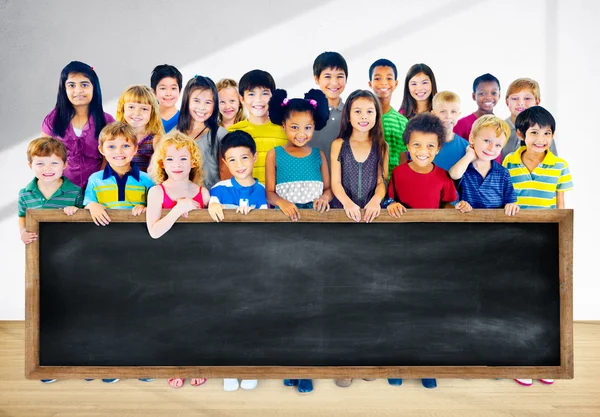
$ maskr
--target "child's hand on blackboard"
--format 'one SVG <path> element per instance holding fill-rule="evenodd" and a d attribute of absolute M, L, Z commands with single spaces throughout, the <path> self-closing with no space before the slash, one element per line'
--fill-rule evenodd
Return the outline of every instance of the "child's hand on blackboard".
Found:
<path fill-rule="evenodd" d="M 313 201 L 313 206 L 314 210 L 319 211 L 317 212 L 323 213 L 330 210 L 330 205 L 327 199 L 322 196 Z"/>
<path fill-rule="evenodd" d="M 471 205 L 466 201 L 463 200 L 461 201 L 455 205 L 455 208 L 463 213 L 465 213 L 469 212 L 473 210 Z"/>
<path fill-rule="evenodd" d="M 146 207 L 142 205 L 137 205 L 133 207 L 132 211 L 132 215 L 134 216 L 138 216 L 146 211 Z"/>
<path fill-rule="evenodd" d="M 400 218 L 401 215 L 406 212 L 406 209 L 401 203 L 395 202 L 393 203 L 392 203 L 387 206 L 387 210 L 389 215 L 396 218 Z"/>
<path fill-rule="evenodd" d="M 191 198 L 186 197 L 178 199 L 176 204 L 173 209 L 181 215 L 187 218 L 187 214 L 191 211 L 199 208 L 199 203 Z"/>
<path fill-rule="evenodd" d="M 21 232 L 21 239 L 24 244 L 26 244 L 26 245 L 31 243 L 37 239 L 37 234 L 32 232 L 27 232 L 24 228 Z"/>
<path fill-rule="evenodd" d="M 244 205 L 242 206 L 238 206 L 236 210 L 236 213 L 239 213 L 245 215 L 249 213 L 255 206 L 252 206 Z"/>
<path fill-rule="evenodd" d="M 518 205 L 514 203 L 510 203 L 505 206 L 505 214 L 508 216 L 512 216 L 516 215 L 519 211 L 520 209 Z"/>
<path fill-rule="evenodd" d="M 68 216 L 72 216 L 74 214 L 78 211 L 78 208 L 74 206 L 68 206 L 63 208 L 63 212 Z"/>
<path fill-rule="evenodd" d="M 90 214 L 94 222 L 98 226 L 105 226 L 109 224 L 111 220 L 103 205 L 95 202 L 91 202 L 85 207 L 90 210 Z"/>
<path fill-rule="evenodd" d="M 221 203 L 213 202 L 209 204 L 208 209 L 209 214 L 214 221 L 217 222 L 224 220 L 224 215 Z"/>
<path fill-rule="evenodd" d="M 365 214 L 364 219 L 366 223 L 369 223 L 379 216 L 381 209 L 380 202 L 374 196 L 365 207 Z"/>
<path fill-rule="evenodd" d="M 293 221 L 297 221 L 300 217 L 300 213 L 296 205 L 295 204 L 283 199 L 279 202 L 279 207 L 283 213 Z"/>
<path fill-rule="evenodd" d="M 343 206 L 347 216 L 352 220 L 357 221 L 355 222 L 360 222 L 361 218 L 361 214 L 360 207 L 353 202 L 350 202 L 350 203 Z"/>

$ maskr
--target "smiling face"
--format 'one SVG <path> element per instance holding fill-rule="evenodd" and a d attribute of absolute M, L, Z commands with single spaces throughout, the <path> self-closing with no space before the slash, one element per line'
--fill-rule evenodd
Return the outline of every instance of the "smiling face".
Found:
<path fill-rule="evenodd" d="M 497 130 L 490 127 L 486 127 L 479 130 L 476 135 L 471 135 L 469 139 L 470 144 L 473 145 L 475 153 L 478 159 L 486 161 L 490 161 L 494 160 L 499 156 L 504 145 L 507 139 L 504 133 L 502 133 L 497 137 Z"/>
<path fill-rule="evenodd" d="M 329 101 L 336 101 L 340 99 L 340 96 L 343 92 L 346 85 L 346 74 L 342 69 L 329 67 L 324 69 L 318 77 L 314 77 L 316 83 Z"/>
<path fill-rule="evenodd" d="M 165 77 L 159 81 L 156 87 L 155 94 L 159 102 L 159 104 L 163 109 L 175 107 L 180 94 L 179 86 L 176 79 L 171 77 Z"/>
<path fill-rule="evenodd" d="M 124 102 L 124 118 L 126 122 L 136 130 L 144 129 L 149 122 L 152 114 L 152 107 L 150 104 L 146 104 L 130 102 Z"/>
<path fill-rule="evenodd" d="M 271 90 L 265 87 L 256 87 L 252 89 L 244 91 L 243 102 L 246 108 L 251 115 L 255 117 L 260 118 L 268 116 L 268 103 L 272 95 Z"/>
<path fill-rule="evenodd" d="M 224 124 L 232 124 L 237 114 L 241 104 L 240 101 L 240 97 L 236 88 L 232 87 L 227 87 L 222 89 L 218 92 L 219 100 L 219 110 Z"/>
<path fill-rule="evenodd" d="M 163 166 L 169 179 L 176 180 L 184 180 L 188 179 L 192 168 L 190 152 L 186 146 L 183 146 L 178 149 L 175 145 L 170 145 L 166 150 L 165 156 L 163 160 Z"/>
<path fill-rule="evenodd" d="M 60 157 L 53 153 L 51 156 L 33 156 L 30 166 L 39 182 L 48 183 L 58 180 L 62 177 L 63 172 L 66 167 L 66 163 Z"/>
<path fill-rule="evenodd" d="M 391 98 L 392 94 L 398 85 L 398 81 L 396 80 L 393 68 L 388 66 L 378 66 L 373 69 L 372 81 L 369 82 L 369 86 L 373 89 L 373 91 L 378 98 L 383 100 Z"/>
<path fill-rule="evenodd" d="M 308 143 L 312 139 L 314 132 L 314 121 L 311 112 L 292 112 L 286 121 L 285 120 L 282 126 L 288 139 L 288 144 L 298 147 L 302 147 Z"/>
<path fill-rule="evenodd" d="M 409 92 L 412 98 L 418 101 L 423 101 L 427 100 L 430 96 L 432 92 L 432 87 L 430 77 L 423 73 L 419 73 L 414 76 L 409 80 L 408 84 Z"/>
<path fill-rule="evenodd" d="M 129 165 L 137 149 L 136 145 L 128 141 L 125 137 L 118 136 L 113 139 L 105 141 L 99 151 L 104 156 L 111 167 L 125 167 Z"/>
<path fill-rule="evenodd" d="M 208 89 L 197 89 L 190 94 L 189 103 L 189 110 L 191 118 L 193 121 L 195 126 L 199 124 L 203 124 L 210 118 L 213 113 L 215 105 L 215 100 L 212 91 Z"/>
<path fill-rule="evenodd" d="M 480 82 L 477 87 L 475 92 L 471 94 L 473 98 L 476 102 L 479 110 L 485 113 L 492 113 L 493 109 L 499 101 L 500 95 L 500 89 L 497 83 L 493 81 L 488 81 L 484 82 Z"/>
<path fill-rule="evenodd" d="M 536 99 L 535 95 L 528 89 L 525 89 L 512 94 L 506 98 L 506 103 L 511 113 L 511 117 L 515 118 L 524 110 L 533 106 L 539 105 L 540 101 Z"/>
<path fill-rule="evenodd" d="M 517 135 L 519 139 L 524 140 L 527 147 L 527 152 L 540 153 L 544 153 L 548 150 L 553 139 L 553 134 L 552 130 L 550 126 L 546 126 L 542 127 L 536 124 L 527 130 L 524 138 L 520 131 L 517 130 Z"/>
<path fill-rule="evenodd" d="M 87 106 L 90 104 L 93 97 L 93 86 L 90 80 L 82 74 L 78 73 L 70 73 L 65 82 L 66 95 L 73 106 Z"/>
<path fill-rule="evenodd" d="M 441 102 L 437 103 L 432 111 L 442 122 L 447 133 L 451 132 L 456 124 L 460 115 L 460 103 L 454 102 Z"/>
<path fill-rule="evenodd" d="M 434 133 L 428 133 L 417 131 L 413 131 L 410 135 L 409 142 L 407 148 L 415 165 L 422 170 L 430 168 L 436 155 L 440 149 L 438 136 Z"/>
<path fill-rule="evenodd" d="M 240 181 L 244 180 L 252 176 L 253 168 L 257 158 L 257 153 L 252 154 L 248 147 L 239 146 L 239 147 L 228 148 L 223 159 L 233 177 Z"/>
<path fill-rule="evenodd" d="M 372 100 L 361 97 L 352 102 L 350 110 L 350 122 L 354 130 L 360 132 L 367 132 L 375 126 L 376 118 L 376 107 Z"/>

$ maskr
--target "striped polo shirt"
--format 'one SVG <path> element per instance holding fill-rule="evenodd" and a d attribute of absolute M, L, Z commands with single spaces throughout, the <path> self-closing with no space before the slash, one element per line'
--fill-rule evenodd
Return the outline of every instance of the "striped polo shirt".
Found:
<path fill-rule="evenodd" d="M 388 179 L 391 175 L 394 168 L 399 165 L 399 160 L 401 152 L 407 152 L 407 148 L 403 138 L 404 131 L 408 122 L 408 119 L 393 108 L 391 108 L 388 112 L 382 115 L 382 122 L 385 141 L 388 143 L 389 151 Z"/>
<path fill-rule="evenodd" d="M 135 164 L 132 164 L 131 170 L 121 177 L 107 164 L 104 170 L 96 172 L 90 176 L 85 193 L 83 205 L 86 206 L 93 201 L 101 204 L 110 209 L 131 209 L 135 206 L 140 205 L 146 206 L 147 196 L 148 189 L 155 185 L 146 172 L 141 172 Z"/>
<path fill-rule="evenodd" d="M 81 188 L 74 184 L 65 177 L 62 177 L 63 182 L 60 187 L 50 198 L 46 199 L 38 187 L 38 179 L 34 178 L 25 188 L 20 190 L 18 202 L 18 217 L 26 217 L 26 209 L 61 209 L 65 207 L 74 206 L 79 208 L 83 207 L 83 194 Z"/>
<path fill-rule="evenodd" d="M 524 146 L 519 148 L 513 153 L 507 155 L 503 162 L 503 166 L 508 169 L 517 195 L 517 204 L 522 208 L 527 209 L 556 208 L 556 192 L 561 192 L 569 190 L 573 187 L 571 175 L 566 161 L 556 156 L 548 150 L 542 162 L 531 173 L 527 168 L 522 161 L 521 155 L 527 148 Z"/>
<path fill-rule="evenodd" d="M 491 166 L 485 178 L 475 168 L 471 162 L 460 180 L 457 190 L 459 195 L 459 200 L 467 201 L 474 209 L 491 209 L 502 208 L 507 204 L 517 202 L 517 197 L 511 179 L 509 171 L 496 162 L 491 160 Z"/>

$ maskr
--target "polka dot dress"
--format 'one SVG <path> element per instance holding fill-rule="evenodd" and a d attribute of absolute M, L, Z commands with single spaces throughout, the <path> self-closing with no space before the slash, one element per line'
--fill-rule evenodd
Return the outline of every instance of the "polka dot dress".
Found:
<path fill-rule="evenodd" d="M 321 196 L 323 192 L 323 184 L 321 172 L 321 159 L 320 150 L 313 147 L 311 153 L 305 157 L 296 157 L 287 153 L 282 146 L 275 147 L 276 161 L 276 186 L 275 191 L 281 197 L 293 203 L 302 205 L 313 202 L 317 198 Z"/>

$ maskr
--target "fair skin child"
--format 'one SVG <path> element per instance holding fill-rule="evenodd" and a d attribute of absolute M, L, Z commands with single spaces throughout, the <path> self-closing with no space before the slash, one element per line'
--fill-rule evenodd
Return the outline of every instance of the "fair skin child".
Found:
<path fill-rule="evenodd" d="M 159 81 L 156 87 L 153 91 L 157 98 L 159 103 L 159 107 L 161 118 L 168 120 L 176 114 L 177 110 L 176 106 L 180 93 L 180 89 L 176 79 L 172 77 L 165 77 Z"/>
<path fill-rule="evenodd" d="M 333 108 L 337 108 L 340 104 L 341 96 L 345 88 L 347 79 L 345 72 L 341 69 L 328 67 L 323 70 L 318 77 L 313 77 L 316 83 L 325 95 L 328 101 L 328 105 Z"/>
<path fill-rule="evenodd" d="M 471 134 L 469 138 L 470 145 L 467 147 L 465 156 L 458 161 L 449 171 L 450 176 L 455 180 L 461 179 L 471 162 L 474 168 L 481 174 L 482 178 L 486 177 L 492 165 L 492 161 L 499 155 L 507 139 L 503 132 L 498 137 L 495 129 L 488 127 L 479 130 L 476 135 Z M 515 216 L 519 211 L 519 206 L 514 203 L 509 203 L 504 206 L 506 216 Z"/>
<path fill-rule="evenodd" d="M 40 191 L 46 199 L 50 199 L 58 189 L 62 186 L 63 182 L 62 175 L 68 164 L 62 158 L 55 154 L 48 156 L 33 156 L 29 167 L 33 170 L 34 174 L 37 179 L 37 184 Z M 18 221 L 21 240 L 26 244 L 30 244 L 38 238 L 36 233 L 26 231 L 26 217 L 19 217 Z M 71 217 L 78 209 L 74 206 L 63 207 L 64 213 Z"/>
<path fill-rule="evenodd" d="M 234 147 L 226 150 L 223 161 L 229 170 L 231 174 L 241 186 L 248 187 L 253 186 L 256 182 L 252 175 L 252 173 L 258 154 L 251 152 L 250 148 L 244 147 Z M 219 222 L 224 220 L 224 214 L 222 204 L 215 202 L 211 202 L 208 207 L 209 214 L 214 221 Z M 248 214 L 254 207 L 250 206 L 238 206 L 235 213 Z"/>
<path fill-rule="evenodd" d="M 442 122 L 444 126 L 445 130 L 445 142 L 451 142 L 454 138 L 454 134 L 453 130 L 459 118 L 460 114 L 460 103 L 456 102 L 438 102 L 434 107 L 431 112 L 436 115 Z"/>
<path fill-rule="evenodd" d="M 253 124 L 262 125 L 269 122 L 268 109 L 268 104 L 272 94 L 271 90 L 266 87 L 256 87 L 244 91 L 242 99 L 243 104 L 248 113 L 248 121 Z"/>
<path fill-rule="evenodd" d="M 433 171 L 434 167 L 433 161 L 440 149 L 438 137 L 435 133 L 415 131 L 410 134 L 407 148 L 413 159 L 407 164 L 412 170 L 420 174 L 428 174 Z M 388 214 L 393 217 L 399 218 L 402 214 L 406 212 L 406 207 L 398 202 L 393 202 L 387 208 Z M 461 201 L 455 205 L 456 209 L 464 213 L 471 211 L 472 207 L 465 201 Z M 446 207 L 452 207 L 449 203 Z"/>
<path fill-rule="evenodd" d="M 350 122 L 353 129 L 349 140 L 353 155 L 356 161 L 363 162 L 367 160 L 372 148 L 372 140 L 369 136 L 369 131 L 373 128 L 376 121 L 376 110 L 375 103 L 366 98 L 358 98 L 352 102 L 350 112 Z M 332 143 L 331 152 L 331 161 L 332 191 L 342 205 L 348 217 L 357 222 L 361 222 L 361 208 L 349 198 L 343 188 L 341 174 L 342 168 L 338 158 L 343 142 L 343 138 L 338 138 Z M 373 197 L 365 206 L 364 221 L 368 223 L 380 215 L 380 203 L 386 194 L 386 187 L 381 175 L 387 178 L 388 174 L 387 170 L 389 157 L 387 149 L 383 158 L 384 164 L 383 173 L 378 168 L 378 177 L 376 189 Z"/>
<path fill-rule="evenodd" d="M 510 111 L 510 118 L 514 126 L 517 117 L 520 113 L 526 109 L 540 104 L 540 99 L 535 97 L 534 93 L 529 89 L 524 89 L 512 94 L 506 98 L 506 103 Z"/>
<path fill-rule="evenodd" d="M 532 173 L 538 165 L 542 163 L 551 144 L 553 139 L 553 133 L 550 126 L 540 126 L 537 124 L 531 127 L 523 134 L 521 131 L 517 130 L 517 137 L 521 140 L 525 142 L 527 148 L 521 155 L 522 161 L 528 170 Z M 564 192 L 560 191 L 556 191 L 556 208 L 561 209 L 565 208 L 564 197 Z"/>
<path fill-rule="evenodd" d="M 288 139 L 288 143 L 282 147 L 286 152 L 294 157 L 301 158 L 307 157 L 312 152 L 312 148 L 307 145 L 313 137 L 314 131 L 314 121 L 311 112 L 292 112 L 282 125 Z M 266 155 L 266 196 L 269 204 L 279 207 L 283 213 L 293 221 L 297 221 L 300 217 L 300 212 L 298 208 L 295 204 L 280 197 L 276 192 L 276 172 L 277 168 L 275 150 L 273 149 Z M 320 150 L 321 164 L 321 175 L 323 183 L 323 194 L 313 201 L 313 209 L 321 213 L 330 210 L 329 204 L 333 197 L 330 185 L 329 170 L 326 157 L 324 153 Z"/>
<path fill-rule="evenodd" d="M 110 140 L 105 141 L 99 149 L 100 153 L 104 156 L 107 162 L 115 173 L 122 178 L 127 173 L 131 170 L 131 161 L 137 150 L 137 144 L 132 143 L 126 137 L 118 136 Z M 102 204 L 95 202 L 90 202 L 85 208 L 89 210 L 92 218 L 95 224 L 105 226 L 109 224 L 111 220 L 105 208 Z M 133 206 L 132 215 L 137 216 L 145 212 L 146 208 L 142 205 Z"/>
<path fill-rule="evenodd" d="M 424 73 L 419 73 L 412 77 L 408 82 L 409 92 L 412 98 L 416 100 L 416 113 L 420 113 L 428 111 L 428 100 L 431 95 L 432 91 L 432 86 L 430 77 Z"/>
<path fill-rule="evenodd" d="M 177 204 L 161 219 L 164 196 L 162 188 L 158 185 L 151 188 L 148 195 L 148 205 L 146 213 L 146 222 L 149 233 L 152 238 L 157 239 L 170 230 L 179 217 L 186 216 L 191 211 L 199 208 L 199 203 L 193 199 L 200 190 L 200 186 L 189 179 L 190 172 L 193 167 L 189 149 L 185 146 L 178 148 L 174 144 L 167 147 L 165 158 L 161 162 L 168 177 L 162 184 L 167 194 Z M 210 197 L 209 191 L 202 187 L 202 200 L 206 206 Z"/>
<path fill-rule="evenodd" d="M 219 111 L 221 115 L 223 127 L 227 128 L 232 125 L 233 125 L 240 106 L 240 97 L 236 88 L 232 87 L 227 87 L 222 89 L 218 92 L 219 98 Z"/>
<path fill-rule="evenodd" d="M 215 108 L 215 98 L 214 98 L 211 90 L 207 89 L 197 89 L 190 94 L 189 105 L 189 110 L 192 123 L 192 127 L 186 134 L 195 140 L 207 131 L 207 127 L 205 123 L 211 116 Z"/>
<path fill-rule="evenodd" d="M 478 107 L 477 111 L 475 113 L 476 117 L 478 118 L 486 114 L 493 114 L 493 110 L 495 106 L 500 98 L 500 89 L 497 83 L 493 81 L 488 81 L 484 82 L 480 82 L 476 88 L 476 91 L 472 95 L 473 100 L 475 101 Z"/>
<path fill-rule="evenodd" d="M 124 118 L 127 123 L 128 124 L 133 127 L 136 133 L 137 142 L 139 143 L 143 138 L 147 136 L 146 129 L 152 115 L 152 111 L 153 107 L 149 104 L 146 103 L 124 102 Z"/>

